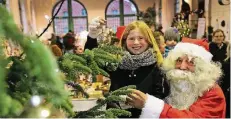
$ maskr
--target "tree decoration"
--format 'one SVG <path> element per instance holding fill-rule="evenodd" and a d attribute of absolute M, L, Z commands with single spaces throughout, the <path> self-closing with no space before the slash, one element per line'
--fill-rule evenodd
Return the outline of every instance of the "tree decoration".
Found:
<path fill-rule="evenodd" d="M 189 25 L 187 21 L 182 20 L 174 19 L 173 24 L 173 26 L 177 28 L 179 32 L 179 35 L 182 37 L 189 37 L 189 35 L 190 35 L 192 30 L 189 28 Z"/>

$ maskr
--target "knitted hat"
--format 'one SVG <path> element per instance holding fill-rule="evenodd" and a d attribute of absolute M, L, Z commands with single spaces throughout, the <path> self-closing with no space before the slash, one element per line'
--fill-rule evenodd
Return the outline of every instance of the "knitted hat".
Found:
<path fill-rule="evenodd" d="M 180 37 L 180 36 L 177 29 L 172 27 L 168 28 L 164 33 L 164 35 L 165 41 L 172 40 L 174 40 L 178 42 Z"/>

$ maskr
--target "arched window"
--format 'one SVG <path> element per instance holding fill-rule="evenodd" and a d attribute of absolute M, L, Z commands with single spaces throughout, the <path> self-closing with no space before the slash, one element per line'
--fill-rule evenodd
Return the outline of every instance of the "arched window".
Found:
<path fill-rule="evenodd" d="M 180 0 L 175 0 L 175 14 L 178 13 L 180 13 Z"/>
<path fill-rule="evenodd" d="M 107 26 L 111 28 L 115 31 L 118 26 L 128 25 L 131 22 L 138 19 L 138 15 L 139 11 L 134 1 L 130 0 L 111 0 L 107 6 L 106 10 L 105 14 L 106 13 Z"/>
<path fill-rule="evenodd" d="M 57 34 L 61 34 L 66 33 L 70 30 L 74 31 L 77 34 L 81 32 L 82 31 L 87 30 L 88 23 L 87 22 L 87 12 L 84 6 L 79 1 L 73 0 L 65 0 L 60 10 L 54 20 L 54 25 L 53 23 L 54 28 L 54 32 Z M 61 3 L 61 1 L 54 6 L 52 13 L 53 16 L 57 11 Z"/>

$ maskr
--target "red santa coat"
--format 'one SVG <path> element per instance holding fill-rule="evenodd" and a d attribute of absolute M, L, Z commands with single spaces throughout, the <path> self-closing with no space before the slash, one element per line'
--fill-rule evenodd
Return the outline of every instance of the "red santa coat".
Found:
<path fill-rule="evenodd" d="M 217 85 L 207 92 L 201 97 L 193 104 L 190 106 L 188 110 L 179 110 L 165 103 L 161 100 L 152 96 L 148 95 L 148 99 L 146 103 L 144 108 L 142 109 L 142 113 L 140 117 L 143 118 L 153 117 L 154 118 L 225 118 L 225 112 L 226 104 L 224 95 L 221 89 L 218 85 Z"/>

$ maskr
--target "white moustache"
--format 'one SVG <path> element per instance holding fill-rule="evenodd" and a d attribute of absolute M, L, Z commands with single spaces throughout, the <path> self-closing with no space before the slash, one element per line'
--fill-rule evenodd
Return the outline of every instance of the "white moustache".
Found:
<path fill-rule="evenodd" d="M 196 78 L 195 77 L 194 73 L 193 73 L 189 71 L 182 70 L 178 69 L 174 69 L 169 71 L 168 71 L 166 75 L 168 80 L 174 81 L 183 80 L 191 80 L 192 78 Z"/>

